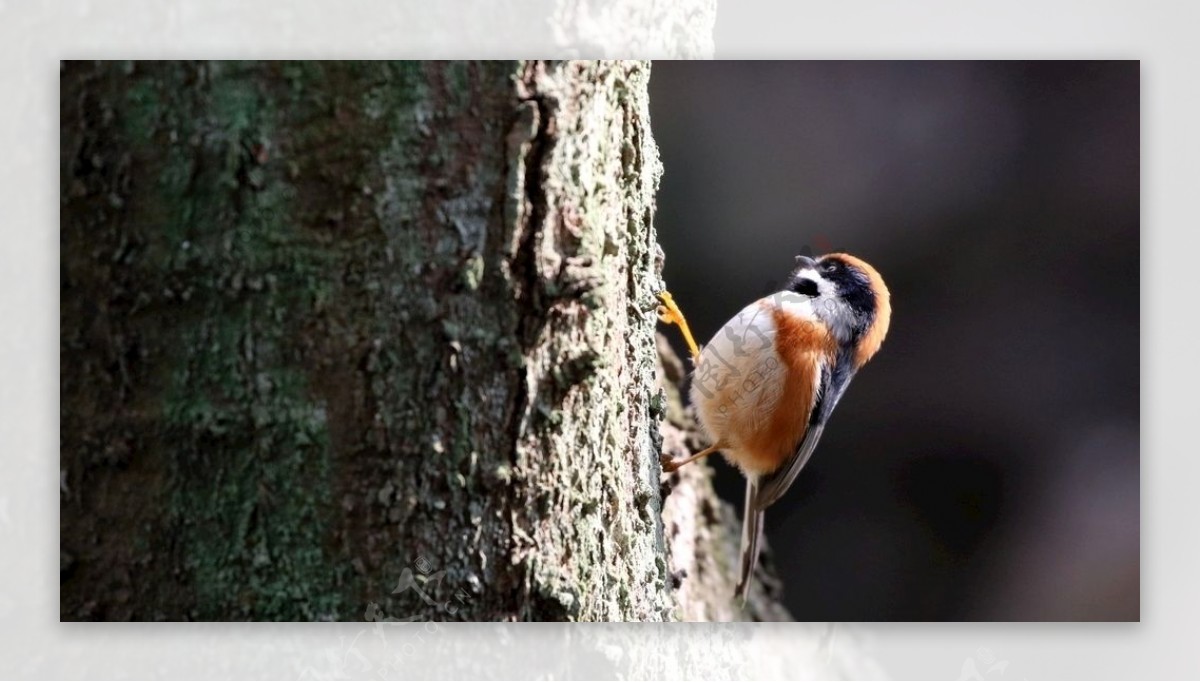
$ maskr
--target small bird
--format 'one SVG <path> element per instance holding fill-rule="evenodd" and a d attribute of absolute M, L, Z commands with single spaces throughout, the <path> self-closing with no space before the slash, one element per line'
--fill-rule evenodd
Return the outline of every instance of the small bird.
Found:
<path fill-rule="evenodd" d="M 702 351 L 697 347 L 685 320 L 669 291 L 660 293 L 659 317 L 664 323 L 679 325 L 696 365 L 689 395 L 712 446 L 678 461 L 662 455 L 663 469 L 668 472 L 719 451 L 747 477 L 743 527 L 741 576 L 735 594 L 744 603 L 756 564 L 765 510 L 785 493 L 810 458 L 832 412 L 856 372 L 877 353 L 887 333 L 891 314 L 890 293 L 879 273 L 862 259 L 836 252 L 816 259 L 800 255 L 784 289 L 748 305 L 719 330 Z"/>

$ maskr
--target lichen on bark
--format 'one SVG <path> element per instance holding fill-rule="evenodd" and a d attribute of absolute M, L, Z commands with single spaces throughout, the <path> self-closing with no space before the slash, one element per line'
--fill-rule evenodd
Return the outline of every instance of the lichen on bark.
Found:
<path fill-rule="evenodd" d="M 62 619 L 207 619 L 657 620 L 730 614 L 682 603 L 662 520 L 658 426 L 669 405 L 656 381 L 655 310 L 661 264 L 652 219 L 660 166 L 649 128 L 646 62 L 64 63 L 61 112 Z M 710 590 L 695 598 L 728 600 Z"/>

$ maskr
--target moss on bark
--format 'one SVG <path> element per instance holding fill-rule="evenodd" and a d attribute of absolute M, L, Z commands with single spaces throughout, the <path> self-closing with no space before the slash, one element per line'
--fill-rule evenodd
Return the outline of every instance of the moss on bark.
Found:
<path fill-rule="evenodd" d="M 659 489 L 659 423 L 667 406 L 655 381 L 654 313 L 661 265 L 651 218 L 660 165 L 649 130 L 646 87 L 650 66 L 640 62 L 318 63 L 66 63 L 61 74 L 61 360 L 63 619 L 209 619 L 660 620 L 681 616 L 668 568 Z"/>

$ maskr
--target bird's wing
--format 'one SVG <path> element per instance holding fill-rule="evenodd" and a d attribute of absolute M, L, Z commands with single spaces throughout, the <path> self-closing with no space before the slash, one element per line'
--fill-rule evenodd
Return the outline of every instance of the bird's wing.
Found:
<path fill-rule="evenodd" d="M 809 427 L 802 442 L 797 450 L 780 469 L 764 477 L 753 503 L 753 508 L 760 513 L 772 504 L 788 490 L 813 453 L 823 431 L 823 425 L 817 424 Z"/>
<path fill-rule="evenodd" d="M 772 504 L 788 490 L 803 467 L 807 464 L 819 441 L 826 422 L 855 372 L 849 358 L 838 357 L 832 365 L 826 364 L 822 365 L 819 393 L 810 416 L 809 425 L 797 449 L 779 469 L 761 478 L 755 489 L 753 508 L 760 512 Z"/>

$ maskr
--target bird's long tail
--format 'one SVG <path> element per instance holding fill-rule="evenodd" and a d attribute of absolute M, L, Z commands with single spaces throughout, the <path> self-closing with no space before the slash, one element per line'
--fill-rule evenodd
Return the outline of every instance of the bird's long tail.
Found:
<path fill-rule="evenodd" d="M 747 483 L 743 522 L 742 555 L 741 577 L 734 594 L 744 606 L 757 562 L 764 515 L 764 511 L 756 509 L 754 502 L 757 495 L 757 482 L 754 478 L 750 478 Z"/>

